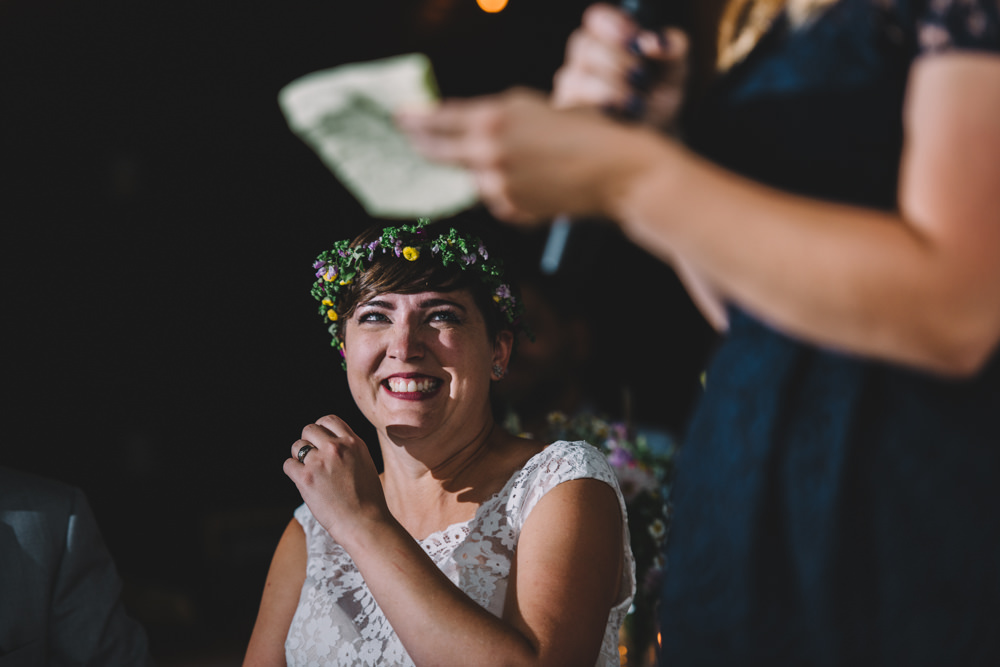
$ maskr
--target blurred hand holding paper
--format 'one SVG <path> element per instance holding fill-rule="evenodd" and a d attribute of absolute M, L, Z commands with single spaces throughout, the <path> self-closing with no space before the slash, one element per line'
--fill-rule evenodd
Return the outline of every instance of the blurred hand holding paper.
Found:
<path fill-rule="evenodd" d="M 437 93 L 430 62 L 423 54 L 410 54 L 375 61 L 349 64 L 307 75 L 292 82 L 279 91 L 279 104 L 292 130 L 318 153 L 322 160 L 373 217 L 396 219 L 426 217 L 433 219 L 447 217 L 475 205 L 479 197 L 471 173 L 459 168 L 431 163 L 417 153 L 394 124 L 393 113 L 401 107 L 436 104 Z"/>

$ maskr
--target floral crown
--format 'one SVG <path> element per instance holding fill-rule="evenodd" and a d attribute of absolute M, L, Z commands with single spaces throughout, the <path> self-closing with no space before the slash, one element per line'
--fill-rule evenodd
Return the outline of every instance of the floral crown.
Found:
<path fill-rule="evenodd" d="M 339 299 L 345 287 L 352 284 L 358 274 L 371 266 L 377 256 L 390 254 L 405 261 L 413 262 L 428 255 L 439 260 L 444 267 L 455 266 L 470 273 L 489 289 L 497 308 L 507 323 L 517 332 L 526 330 L 521 321 L 524 308 L 503 278 L 503 264 L 499 258 L 491 259 L 481 238 L 449 227 L 445 233 L 434 235 L 429 226 L 430 220 L 422 217 L 415 225 L 390 226 L 383 228 L 378 238 L 369 243 L 352 247 L 348 239 L 336 242 L 332 249 L 320 253 L 313 265 L 317 278 L 311 290 L 312 296 L 320 302 L 319 313 L 329 325 L 329 331 L 332 337 L 331 344 L 344 356 L 340 315 L 337 311 Z"/>

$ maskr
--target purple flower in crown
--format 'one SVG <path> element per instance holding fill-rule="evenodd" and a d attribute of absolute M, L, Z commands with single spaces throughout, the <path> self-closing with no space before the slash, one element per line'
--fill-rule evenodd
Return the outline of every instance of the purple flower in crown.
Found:
<path fill-rule="evenodd" d="M 351 284 L 351 279 L 380 253 L 414 261 L 429 250 L 428 256 L 434 256 L 445 267 L 453 266 L 472 271 L 479 280 L 494 289 L 493 301 L 506 320 L 529 336 L 519 317 L 520 306 L 507 285 L 497 286 L 502 276 L 502 265 L 496 261 L 491 261 L 486 247 L 480 239 L 452 228 L 445 233 L 438 234 L 422 227 L 429 221 L 421 219 L 417 226 L 385 227 L 377 240 L 357 246 L 351 246 L 348 241 L 337 242 L 332 250 L 325 253 L 313 264 L 318 281 L 312 288 L 312 295 L 324 304 L 319 313 L 326 319 L 335 320 L 336 315 L 326 301 L 335 301 L 342 285 Z M 342 342 L 339 337 L 339 329 L 330 327 L 334 345 Z"/>

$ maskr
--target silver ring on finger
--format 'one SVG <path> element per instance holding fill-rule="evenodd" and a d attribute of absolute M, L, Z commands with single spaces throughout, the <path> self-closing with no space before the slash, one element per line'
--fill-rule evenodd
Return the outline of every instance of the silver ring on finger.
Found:
<path fill-rule="evenodd" d="M 315 446 L 307 443 L 301 447 L 298 451 L 296 455 L 297 460 L 301 463 L 303 463 L 306 456 L 311 450 L 315 449 Z"/>

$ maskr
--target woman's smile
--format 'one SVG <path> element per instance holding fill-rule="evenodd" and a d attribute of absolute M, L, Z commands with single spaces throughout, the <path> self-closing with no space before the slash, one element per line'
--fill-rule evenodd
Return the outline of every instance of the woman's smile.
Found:
<path fill-rule="evenodd" d="M 454 431 L 481 432 L 483 421 L 489 419 L 489 389 L 497 345 L 487 331 L 486 323 L 470 289 L 462 288 L 450 292 L 382 293 L 359 304 L 346 322 L 345 347 L 348 382 L 359 408 L 377 429 L 415 428 L 424 434 L 440 434 L 444 424 Z"/>
<path fill-rule="evenodd" d="M 424 375 L 408 373 L 401 373 L 382 380 L 381 386 L 391 397 L 406 400 L 424 400 L 434 396 L 438 393 L 443 384 L 440 379 Z"/>

